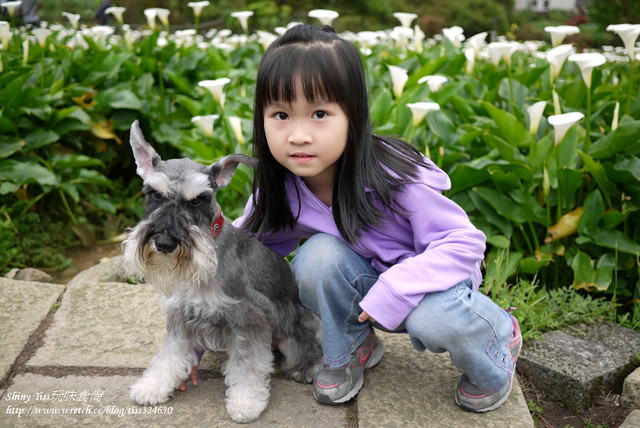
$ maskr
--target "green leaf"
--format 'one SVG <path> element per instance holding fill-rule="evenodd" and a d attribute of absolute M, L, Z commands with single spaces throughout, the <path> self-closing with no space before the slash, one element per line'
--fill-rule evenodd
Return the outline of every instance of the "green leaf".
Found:
<path fill-rule="evenodd" d="M 631 174 L 636 180 L 640 182 L 640 159 L 635 156 L 631 156 L 628 158 L 622 158 L 616 161 L 615 166 L 615 170 L 621 171 L 625 171 Z"/>
<path fill-rule="evenodd" d="M 584 210 L 578 224 L 578 230 L 580 234 L 588 233 L 589 230 L 595 230 L 597 226 L 604 214 L 604 205 L 601 193 L 598 189 L 596 189 L 588 195 L 584 202 Z"/>
<path fill-rule="evenodd" d="M 381 92 L 371 105 L 371 115 L 372 123 L 377 127 L 384 125 L 387 122 L 390 111 L 393 104 L 390 91 L 386 90 Z"/>
<path fill-rule="evenodd" d="M 16 137 L 0 136 L 0 158 L 6 158 L 21 150 L 25 142 Z"/>
<path fill-rule="evenodd" d="M 615 260 L 611 254 L 606 254 L 599 259 L 594 270 L 594 264 L 588 255 L 583 252 L 579 251 L 570 263 L 574 273 L 574 279 L 573 286 L 577 289 L 583 288 L 587 290 L 596 289 L 599 291 L 606 291 L 611 283 L 613 270 L 616 268 Z"/>
<path fill-rule="evenodd" d="M 440 110 L 429 112 L 426 118 L 430 129 L 441 139 L 447 143 L 447 145 L 456 145 L 459 140 L 458 134 L 453 123 L 445 113 Z"/>
<path fill-rule="evenodd" d="M 613 157 L 617 154 L 627 153 L 634 154 L 640 152 L 640 120 L 628 120 L 622 122 L 618 128 L 597 141 L 590 147 L 589 154 L 595 159 L 601 159 Z"/>
<path fill-rule="evenodd" d="M 482 104 L 496 124 L 501 133 L 509 144 L 515 147 L 528 146 L 530 142 L 531 137 L 529 133 L 522 124 L 518 120 L 515 116 L 492 105 L 486 102 L 482 102 Z"/>
<path fill-rule="evenodd" d="M 116 109 L 121 109 L 142 110 L 143 105 L 139 98 L 129 89 L 124 88 L 111 88 L 98 92 L 95 98 L 96 103 L 100 104 L 104 104 Z"/>
<path fill-rule="evenodd" d="M 94 184 L 107 187 L 111 187 L 112 185 L 111 181 L 106 177 L 102 174 L 97 171 L 93 170 L 84 169 L 80 169 L 78 173 L 78 178 L 71 180 L 71 183 L 78 184 L 83 183 L 90 184 Z"/>
<path fill-rule="evenodd" d="M 73 184 L 69 182 L 62 182 L 60 186 L 65 193 L 72 197 L 73 201 L 76 203 L 78 202 L 80 198 L 79 193 L 77 187 Z"/>
<path fill-rule="evenodd" d="M 476 193 L 495 209 L 498 214 L 511 221 L 518 224 L 525 222 L 525 217 L 521 207 L 511 198 L 496 190 L 485 187 L 477 187 L 472 190 Z"/>
<path fill-rule="evenodd" d="M 176 87 L 183 93 L 188 94 L 194 93 L 194 85 L 190 81 L 186 79 L 181 75 L 173 71 L 168 69 L 164 69 L 163 72 Z"/>
<path fill-rule="evenodd" d="M 38 129 L 29 133 L 25 138 L 25 147 L 31 150 L 40 148 L 44 146 L 49 145 L 58 141 L 60 137 L 56 132 L 48 130 Z"/>
<path fill-rule="evenodd" d="M 578 151 L 579 154 L 585 165 L 598 184 L 600 188 L 606 195 L 610 196 L 614 196 L 618 193 L 616 187 L 608 178 L 605 170 L 601 164 L 593 159 L 592 157 L 582 151 Z"/>
<path fill-rule="evenodd" d="M 102 167 L 105 165 L 101 160 L 84 155 L 78 154 L 67 154 L 63 155 L 54 155 L 52 162 L 53 167 L 57 170 L 62 170 L 71 168 L 76 169 L 87 167 Z"/>
<path fill-rule="evenodd" d="M 41 185 L 46 185 L 59 186 L 59 178 L 53 173 L 39 164 L 32 162 L 21 162 L 9 159 L 0 160 L 0 179 L 8 180 L 20 186 L 27 182 L 35 182 Z"/>
<path fill-rule="evenodd" d="M 526 165 L 528 161 L 525 156 L 521 154 L 517 148 L 507 143 L 506 141 L 499 137 L 490 133 L 485 133 L 483 136 L 484 141 L 493 148 L 497 149 L 502 157 L 503 158 L 508 161 Z"/>
<path fill-rule="evenodd" d="M 548 256 L 545 256 L 539 260 L 536 258 L 531 256 L 529 257 L 523 258 L 520 262 L 518 266 L 520 272 L 527 274 L 534 274 L 546 265 L 551 262 L 552 262 L 553 258 Z"/>
<path fill-rule="evenodd" d="M 640 256 L 640 245 L 618 230 L 610 230 L 596 229 L 598 230 L 585 231 L 586 235 L 592 239 L 594 243 L 600 246 L 613 249 L 622 252 L 638 256 Z"/>
<path fill-rule="evenodd" d="M 90 203 L 94 204 L 96 206 L 104 211 L 114 214 L 116 213 L 116 208 L 109 200 L 96 196 L 90 196 L 88 199 Z"/>

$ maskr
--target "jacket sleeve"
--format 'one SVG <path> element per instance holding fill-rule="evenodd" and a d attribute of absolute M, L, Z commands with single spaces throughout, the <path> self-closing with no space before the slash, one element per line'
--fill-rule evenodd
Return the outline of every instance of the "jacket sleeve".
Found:
<path fill-rule="evenodd" d="M 415 255 L 407 258 L 392 266 L 380 275 L 377 281 L 360 303 L 361 308 L 386 328 L 396 329 L 406 317 L 420 302 L 425 294 L 446 290 L 469 278 L 476 289 L 481 281 L 480 264 L 484 257 L 486 239 L 484 234 L 475 228 L 462 208 L 442 194 L 440 190 L 431 187 L 424 183 L 411 183 L 406 186 L 400 198 L 400 205 L 407 210 L 406 216 L 413 235 L 415 251 Z"/>
<path fill-rule="evenodd" d="M 282 256 L 285 257 L 295 250 L 299 244 L 300 238 L 294 231 L 281 231 L 273 233 L 269 233 L 259 238 L 261 242 Z M 249 199 L 246 205 L 242 216 L 233 221 L 233 225 L 236 227 L 241 228 L 253 210 L 253 194 Z"/>

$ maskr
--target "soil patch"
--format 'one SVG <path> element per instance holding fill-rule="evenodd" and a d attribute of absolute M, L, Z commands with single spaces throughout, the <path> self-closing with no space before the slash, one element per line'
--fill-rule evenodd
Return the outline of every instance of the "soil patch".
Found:
<path fill-rule="evenodd" d="M 617 428 L 622 424 L 633 409 L 622 404 L 620 395 L 611 392 L 604 394 L 596 400 L 590 408 L 581 414 L 574 414 L 547 397 L 544 392 L 539 390 L 522 376 L 518 376 L 524 395 L 536 427 L 551 428 L 563 428 L 567 427 L 580 428 Z"/>
<path fill-rule="evenodd" d="M 122 254 L 120 242 L 101 245 L 96 245 L 92 247 L 79 246 L 68 249 L 65 253 L 65 257 L 73 259 L 70 265 L 63 270 L 50 271 L 46 272 L 53 277 L 54 283 L 62 284 L 66 284 L 78 274 L 83 271 L 95 265 L 99 264 L 103 258 L 111 258 Z"/>

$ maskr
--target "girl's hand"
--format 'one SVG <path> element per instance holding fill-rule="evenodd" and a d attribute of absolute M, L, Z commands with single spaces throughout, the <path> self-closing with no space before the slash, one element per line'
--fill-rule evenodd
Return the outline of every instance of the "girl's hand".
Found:
<path fill-rule="evenodd" d="M 373 323 L 377 322 L 373 318 L 369 316 L 369 314 L 364 311 L 362 311 L 358 318 L 359 321 L 362 322 L 366 322 L 367 320 L 372 323 Z"/>

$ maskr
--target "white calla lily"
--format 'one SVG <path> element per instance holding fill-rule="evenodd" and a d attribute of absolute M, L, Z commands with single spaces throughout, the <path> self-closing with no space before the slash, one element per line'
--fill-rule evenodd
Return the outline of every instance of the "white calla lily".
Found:
<path fill-rule="evenodd" d="M 440 110 L 440 105 L 434 102 L 419 102 L 415 103 L 410 103 L 406 106 L 411 109 L 412 113 L 412 123 L 413 127 L 417 127 L 422 120 L 426 117 L 429 112 L 437 110 Z"/>
<path fill-rule="evenodd" d="M 486 44 L 486 38 L 489 34 L 486 32 L 482 32 L 477 34 L 476 34 L 466 40 L 466 44 L 473 49 L 474 54 L 474 58 L 478 58 L 480 53 Z"/>
<path fill-rule="evenodd" d="M 148 8 L 143 11 L 144 14 L 147 20 L 148 25 L 151 30 L 155 32 L 156 26 L 156 21 L 155 21 L 157 14 L 157 12 L 155 8 Z"/>
<path fill-rule="evenodd" d="M 33 33 L 40 47 L 44 49 L 46 45 L 46 40 L 48 36 L 52 34 L 51 30 L 47 28 L 37 28 L 33 30 Z"/>
<path fill-rule="evenodd" d="M 0 39 L 2 43 L 2 46 L 3 50 L 8 50 L 10 39 L 11 41 L 11 33 L 10 24 L 6 21 L 0 21 Z"/>
<path fill-rule="evenodd" d="M 472 74 L 475 64 L 475 53 L 473 48 L 469 47 L 464 50 L 464 54 L 467 61 L 465 66 L 465 70 L 467 74 Z"/>
<path fill-rule="evenodd" d="M 640 34 L 640 24 L 616 24 L 607 26 L 606 30 L 614 32 L 619 35 L 623 42 L 627 51 L 627 53 L 632 60 L 635 59 L 634 48 L 637 39 Z"/>
<path fill-rule="evenodd" d="M 28 39 L 24 39 L 22 43 L 23 53 L 23 66 L 25 66 L 28 64 L 29 54 L 29 49 L 30 43 Z"/>
<path fill-rule="evenodd" d="M 454 47 L 459 48 L 464 40 L 465 40 L 464 31 L 461 27 L 457 26 L 447 28 L 443 28 L 442 31 L 443 36 L 447 39 L 452 43 Z"/>
<path fill-rule="evenodd" d="M 425 33 L 424 33 L 418 25 L 414 25 L 414 50 L 418 53 L 422 53 L 424 48 L 423 47 L 423 43 L 426 37 Z"/>
<path fill-rule="evenodd" d="M 614 131 L 618 128 L 619 117 L 620 103 L 616 102 L 614 109 L 613 117 L 611 126 L 611 130 Z"/>
<path fill-rule="evenodd" d="M 219 117 L 216 113 L 211 115 L 196 116 L 191 119 L 191 122 L 197 124 L 203 132 L 207 137 L 211 137 L 213 135 L 214 123 Z"/>
<path fill-rule="evenodd" d="M 518 42 L 506 41 L 504 42 L 493 42 L 488 45 L 491 54 L 492 50 L 496 56 L 498 51 L 500 53 L 500 57 L 505 63 L 509 67 L 511 67 L 511 60 L 513 53 L 515 53 L 519 46 Z"/>
<path fill-rule="evenodd" d="M 242 121 L 240 117 L 234 116 L 229 116 L 228 120 L 231 126 L 233 132 L 236 138 L 241 145 L 244 145 L 245 141 L 242 129 Z"/>
<path fill-rule="evenodd" d="M 415 19 L 419 16 L 418 15 L 414 13 L 394 12 L 393 16 L 399 20 L 402 26 L 406 28 L 410 28 L 413 21 Z"/>
<path fill-rule="evenodd" d="M 564 44 L 551 49 L 547 52 L 546 56 L 547 60 L 550 64 L 550 75 L 551 81 L 554 81 L 559 75 L 566 60 L 574 51 L 573 46 L 568 44 Z"/>
<path fill-rule="evenodd" d="M 7 1 L 0 4 L 0 7 L 6 8 L 11 18 L 15 17 L 16 9 L 21 6 L 22 2 L 23 1 Z"/>
<path fill-rule="evenodd" d="M 604 64 L 606 60 L 605 56 L 599 53 L 580 53 L 578 54 L 573 54 L 568 57 L 568 61 L 575 62 L 579 67 L 581 71 L 583 79 L 587 88 L 591 88 L 591 81 L 593 68 L 597 67 Z"/>
<path fill-rule="evenodd" d="M 62 14 L 67 19 L 74 30 L 78 30 L 78 24 L 81 17 L 81 15 L 80 14 L 76 14 L 70 13 L 63 11 Z"/>
<path fill-rule="evenodd" d="M 398 66 L 388 65 L 389 70 L 391 75 L 393 87 L 393 92 L 396 98 L 400 98 L 403 92 L 405 84 L 408 80 L 408 71 Z"/>
<path fill-rule="evenodd" d="M 226 84 L 230 82 L 230 78 L 220 78 L 215 80 L 206 80 L 198 82 L 198 86 L 202 87 L 208 90 L 213 96 L 215 100 L 219 103 L 221 107 L 224 107 L 225 99 L 225 94 L 223 89 Z"/>
<path fill-rule="evenodd" d="M 528 107 L 527 110 L 529 117 L 530 122 L 529 126 L 529 130 L 531 134 L 536 134 L 538 130 L 540 122 L 547 104 L 547 101 L 539 101 Z"/>
<path fill-rule="evenodd" d="M 335 11 L 331 10 L 323 9 L 315 9 L 308 12 L 308 17 L 318 19 L 322 25 L 332 25 L 333 20 L 339 17 L 339 13 Z"/>
<path fill-rule="evenodd" d="M 169 24 L 169 19 L 170 11 L 169 9 L 161 8 L 155 8 L 157 17 L 163 25 L 167 30 L 168 32 Z"/>
<path fill-rule="evenodd" d="M 249 33 L 248 32 L 248 21 L 249 17 L 253 16 L 255 12 L 251 11 L 239 11 L 231 13 L 231 16 L 237 19 L 238 19 L 245 34 Z"/>
<path fill-rule="evenodd" d="M 210 3 L 209 1 L 199 1 L 197 2 L 188 2 L 187 5 L 193 9 L 194 16 L 197 18 L 201 15 L 203 9 L 211 4 Z"/>
<path fill-rule="evenodd" d="M 410 39 L 413 37 L 414 33 L 410 28 L 402 27 L 403 26 L 398 26 L 393 29 L 389 35 L 389 37 L 395 41 L 395 46 L 399 49 L 403 49 L 407 47 Z"/>
<path fill-rule="evenodd" d="M 555 146 L 561 143 L 569 128 L 584 118 L 584 114 L 580 112 L 570 112 L 565 114 L 553 115 L 548 117 L 548 121 L 554 128 L 554 134 L 555 132 L 554 140 Z"/>
<path fill-rule="evenodd" d="M 105 9 L 105 14 L 110 14 L 115 17 L 119 24 L 123 26 L 124 22 L 123 15 L 126 10 L 126 8 L 122 7 L 114 6 Z"/>
<path fill-rule="evenodd" d="M 439 75 L 429 75 L 423 77 L 418 80 L 418 84 L 427 83 L 431 92 L 435 92 L 439 90 L 442 86 L 448 79 L 447 77 Z"/>
<path fill-rule="evenodd" d="M 551 36 L 552 47 L 556 47 L 562 44 L 562 43 L 567 36 L 574 34 L 579 34 L 580 30 L 577 26 L 565 25 L 558 26 L 548 26 L 544 28 L 544 31 L 550 34 Z"/>

